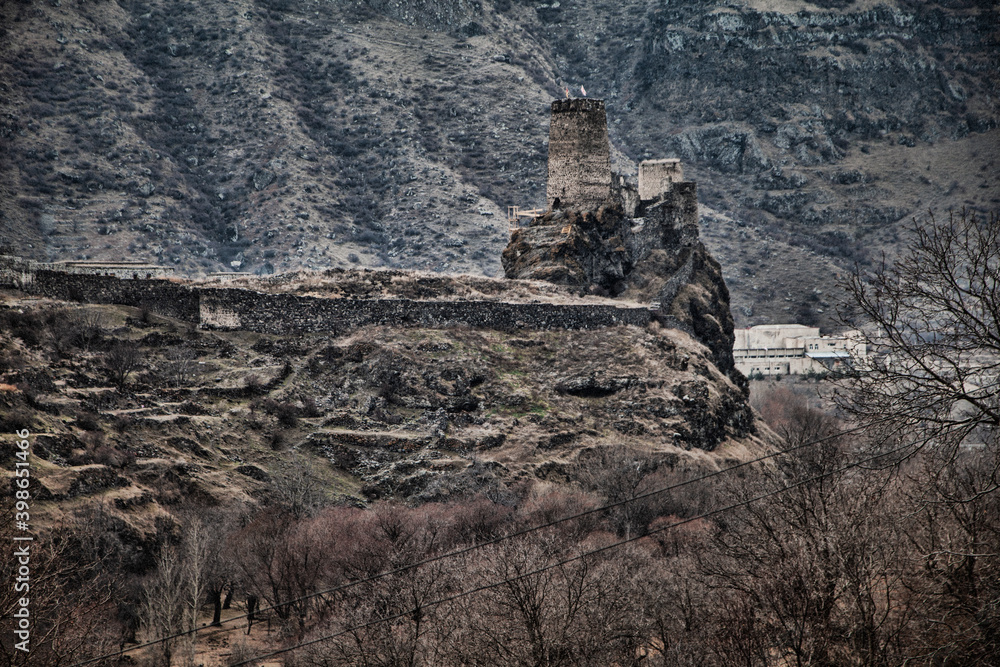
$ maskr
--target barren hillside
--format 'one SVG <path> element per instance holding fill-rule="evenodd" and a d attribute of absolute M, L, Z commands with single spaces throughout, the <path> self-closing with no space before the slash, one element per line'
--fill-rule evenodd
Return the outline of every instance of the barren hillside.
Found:
<path fill-rule="evenodd" d="M 36 512 L 50 518 L 75 511 L 99 497 L 114 504 L 141 533 L 182 494 L 216 504 L 266 504 L 304 475 L 328 498 L 339 494 L 360 501 L 389 497 L 424 501 L 482 492 L 502 493 L 528 480 L 571 480 L 582 461 L 607 445 L 625 444 L 673 469 L 701 469 L 761 449 L 745 394 L 711 364 L 709 351 L 684 333 L 658 328 L 617 327 L 583 331 L 502 332 L 461 327 L 441 329 L 368 327 L 338 335 L 306 334 L 293 337 L 239 332 L 204 332 L 182 322 L 123 307 L 78 305 L 11 294 L 3 308 L 1 416 L 7 431 L 26 428 L 34 434 L 35 476 L 41 484 Z"/>

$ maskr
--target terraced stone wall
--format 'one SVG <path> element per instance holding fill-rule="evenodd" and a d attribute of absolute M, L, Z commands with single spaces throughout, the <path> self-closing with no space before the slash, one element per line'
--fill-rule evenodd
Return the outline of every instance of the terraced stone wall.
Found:
<path fill-rule="evenodd" d="M 494 330 L 533 329 L 581 329 L 628 325 L 644 326 L 656 316 L 647 307 L 592 304 L 513 303 L 486 301 L 419 301 L 407 299 L 366 299 L 328 298 L 266 293 L 245 289 L 203 287 L 154 278 L 133 279 L 39 269 L 37 264 L 16 258 L 0 257 L 0 286 L 61 300 L 100 304 L 115 304 L 147 309 L 154 313 L 195 323 L 205 328 L 254 331 L 281 335 L 300 332 L 342 331 L 369 325 L 429 327 L 465 326 Z"/>

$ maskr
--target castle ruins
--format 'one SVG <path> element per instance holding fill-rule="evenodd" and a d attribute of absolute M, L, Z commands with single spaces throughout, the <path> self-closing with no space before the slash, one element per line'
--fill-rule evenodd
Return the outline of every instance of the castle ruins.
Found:
<path fill-rule="evenodd" d="M 596 210 L 608 202 L 612 192 L 612 175 L 610 163 L 610 147 L 604 101 L 596 99 L 569 99 L 554 101 L 551 106 L 547 192 L 548 209 Z"/>
<path fill-rule="evenodd" d="M 638 179 L 638 194 L 640 200 L 653 200 L 663 193 L 671 189 L 672 184 L 683 182 L 683 174 L 679 159 L 644 160 L 639 164 Z"/>
<path fill-rule="evenodd" d="M 643 210 L 671 191 L 675 185 L 683 182 L 683 173 L 679 159 L 673 158 L 641 161 L 638 171 L 638 188 L 631 186 L 625 176 L 612 173 L 605 101 L 598 99 L 565 99 L 552 102 L 549 134 L 548 161 L 547 204 L 549 210 L 597 211 L 607 205 L 620 205 L 628 217 L 642 217 Z M 691 197 L 695 195 L 693 189 L 689 188 Z"/>
<path fill-rule="evenodd" d="M 680 163 L 674 159 L 643 161 L 639 166 L 637 188 L 625 177 L 612 172 L 604 100 L 572 99 L 553 101 L 548 166 L 548 210 L 525 227 L 514 231 L 502 259 L 507 277 L 539 279 L 576 288 L 585 293 L 625 297 L 634 303 L 580 304 L 545 304 L 463 301 L 422 301 L 406 299 L 338 299 L 263 293 L 251 290 L 182 282 L 170 278 L 171 268 L 128 262 L 72 262 L 48 264 L 10 256 L 0 256 L 0 285 L 48 297 L 82 302 L 119 304 L 143 308 L 210 328 L 241 329 L 273 333 L 334 330 L 371 324 L 431 327 L 462 325 L 487 328 L 577 329 L 628 324 L 641 326 L 655 319 L 690 334 L 711 348 L 716 365 L 724 372 L 733 371 L 733 327 L 728 293 L 718 265 L 699 240 L 696 185 L 684 181 Z"/>
<path fill-rule="evenodd" d="M 639 164 L 637 181 L 612 171 L 605 102 L 598 99 L 569 99 L 552 101 L 548 160 L 547 211 L 532 218 L 529 226 L 515 228 L 501 258 L 507 278 L 534 279 L 565 285 L 586 294 L 598 294 L 654 304 L 659 318 L 670 326 L 690 331 L 713 351 L 717 366 L 725 372 L 735 371 L 732 358 L 733 326 L 728 293 L 718 264 L 699 240 L 697 184 L 686 181 L 678 159 L 646 160 Z"/>

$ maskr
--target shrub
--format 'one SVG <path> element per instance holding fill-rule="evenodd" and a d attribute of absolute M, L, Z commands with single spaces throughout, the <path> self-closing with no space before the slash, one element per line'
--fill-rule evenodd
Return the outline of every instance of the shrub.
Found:
<path fill-rule="evenodd" d="M 34 426 L 34 418 L 31 412 L 22 408 L 12 410 L 0 411 L 0 432 L 7 433 L 25 429 L 31 431 Z"/>
<path fill-rule="evenodd" d="M 253 395 L 259 393 L 261 386 L 261 378 L 255 373 L 251 373 L 244 378 L 244 390 L 247 395 Z M 253 402 L 251 405 L 251 410 L 255 409 Z"/>
<path fill-rule="evenodd" d="M 104 363 L 110 379 L 120 390 L 125 388 L 129 377 L 134 371 L 138 369 L 143 361 L 137 345 L 131 341 L 118 340 L 113 343 L 111 347 L 104 355 Z"/>
<path fill-rule="evenodd" d="M 40 342 L 40 332 L 43 328 L 43 323 L 37 313 L 29 311 L 23 313 L 11 310 L 5 310 L 0 318 L 0 328 L 7 329 L 15 338 L 20 338 L 27 347 L 37 347 Z"/>
<path fill-rule="evenodd" d="M 96 433 L 101 431 L 101 426 L 97 415 L 92 413 L 86 413 L 77 417 L 74 423 L 74 425 L 83 430 L 89 432 Z"/>
<path fill-rule="evenodd" d="M 120 433 L 124 433 L 133 430 L 137 424 L 137 420 L 133 417 L 129 416 L 118 416 L 114 422 L 114 429 Z"/>
<path fill-rule="evenodd" d="M 322 416 L 322 412 L 318 407 L 313 397 L 307 397 L 302 400 L 303 405 L 302 412 L 302 416 L 309 418 L 313 418 Z"/>
<path fill-rule="evenodd" d="M 281 402 L 276 404 L 274 413 L 279 423 L 282 425 L 290 428 L 296 426 L 298 421 L 298 410 L 292 403 L 286 402 Z"/>
<path fill-rule="evenodd" d="M 285 433 L 279 430 L 275 430 L 270 435 L 268 442 L 272 450 L 277 451 L 281 451 L 285 448 L 287 441 Z"/>

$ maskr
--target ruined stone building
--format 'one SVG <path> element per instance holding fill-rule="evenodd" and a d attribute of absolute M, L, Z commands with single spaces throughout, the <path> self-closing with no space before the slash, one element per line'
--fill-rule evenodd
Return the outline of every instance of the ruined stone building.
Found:
<path fill-rule="evenodd" d="M 595 99 L 567 99 L 554 101 L 551 110 L 547 190 L 547 204 L 550 209 L 596 210 L 610 201 L 612 190 L 612 175 L 610 161 L 610 147 L 604 101 Z"/>
<path fill-rule="evenodd" d="M 547 205 L 550 210 L 572 210 L 595 211 L 610 204 L 621 206 L 628 217 L 642 217 L 641 209 L 653 203 L 683 181 L 683 173 L 678 159 L 646 160 L 640 163 L 638 173 L 638 189 L 631 188 L 624 176 L 612 173 L 605 101 L 597 99 L 567 99 L 554 101 L 551 106 L 548 159 Z M 685 195 L 696 203 L 693 184 Z"/>
<path fill-rule="evenodd" d="M 650 303 L 669 325 L 687 330 L 713 350 L 717 367 L 741 380 L 733 361 L 733 322 L 729 307 L 729 295 L 718 266 L 699 239 L 696 183 L 683 180 L 683 171 L 678 159 L 647 160 L 638 164 L 638 187 L 632 186 L 628 177 L 612 172 L 605 102 L 597 99 L 567 99 L 552 102 L 549 141 L 547 197 L 548 210 L 525 227 L 515 229 L 501 259 L 508 278 L 540 279 L 579 288 L 582 293 L 601 294 Z"/>

